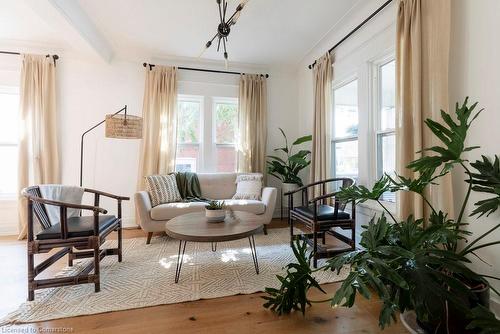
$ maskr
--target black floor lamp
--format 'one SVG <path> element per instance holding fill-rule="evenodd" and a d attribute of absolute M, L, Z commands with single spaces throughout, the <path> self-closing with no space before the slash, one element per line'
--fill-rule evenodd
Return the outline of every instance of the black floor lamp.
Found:
<path fill-rule="evenodd" d="M 84 146 L 84 139 L 85 135 L 106 122 L 105 135 L 108 138 L 127 139 L 142 139 L 142 118 L 137 116 L 127 115 L 127 108 L 126 104 L 123 108 L 113 114 L 106 115 L 105 119 L 101 121 L 84 132 L 81 137 L 80 158 L 80 188 L 83 183 L 83 168 Z M 123 112 L 124 112 L 124 115 L 117 115 Z"/>

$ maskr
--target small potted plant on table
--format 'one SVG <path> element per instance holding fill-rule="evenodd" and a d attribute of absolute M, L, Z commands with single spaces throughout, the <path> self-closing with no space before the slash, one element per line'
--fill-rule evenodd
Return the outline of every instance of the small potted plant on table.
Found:
<path fill-rule="evenodd" d="M 205 207 L 205 214 L 208 222 L 213 223 L 223 222 L 225 218 L 225 201 L 220 201 L 212 200 L 208 202 L 208 203 Z"/>

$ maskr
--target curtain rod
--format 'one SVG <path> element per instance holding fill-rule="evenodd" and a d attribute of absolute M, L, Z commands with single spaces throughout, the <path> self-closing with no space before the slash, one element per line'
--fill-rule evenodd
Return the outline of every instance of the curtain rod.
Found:
<path fill-rule="evenodd" d="M 22 55 L 21 54 L 20 52 L 4 51 L 0 51 L 0 54 L 18 55 Z M 56 60 L 60 59 L 58 55 L 52 55 L 53 61 L 54 61 L 54 65 L 56 64 Z M 51 57 L 51 55 L 47 54 L 46 57 Z"/>
<path fill-rule="evenodd" d="M 204 72 L 216 73 L 229 74 L 239 75 L 243 75 L 246 73 L 234 72 L 230 71 L 214 70 L 198 68 L 184 67 L 177 67 L 178 69 L 183 70 L 197 71 Z M 150 71 L 155 65 L 153 64 L 143 63 L 143 67 L 145 67 L 149 66 Z M 269 78 L 269 74 L 261 74 L 259 75 L 264 76 L 267 78 Z"/>
<path fill-rule="evenodd" d="M 392 2 L 392 0 L 388 0 L 374 12 L 344 37 L 341 40 L 328 50 L 328 53 L 330 53 L 356 32 L 374 17 Z M 309 69 L 311 69 L 315 66 L 316 62 L 315 60 L 314 63 L 308 66 Z"/>

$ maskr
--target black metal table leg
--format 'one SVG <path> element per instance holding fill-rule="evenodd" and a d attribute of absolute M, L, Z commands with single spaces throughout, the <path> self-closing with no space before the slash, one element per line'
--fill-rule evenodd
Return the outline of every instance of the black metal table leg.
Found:
<path fill-rule="evenodd" d="M 257 256 L 255 240 L 253 235 L 248 237 L 250 245 L 252 256 L 255 268 L 257 274 L 259 274 L 259 268 Z"/>
<path fill-rule="evenodd" d="M 184 255 L 187 242 L 188 241 L 184 241 L 180 240 L 179 243 L 178 256 L 176 265 L 175 282 L 176 283 L 178 283 L 180 275 Z M 182 254 L 181 251 L 181 247 L 182 249 Z"/>
<path fill-rule="evenodd" d="M 216 252 L 217 248 L 217 242 L 212 242 L 211 244 L 212 252 Z"/>

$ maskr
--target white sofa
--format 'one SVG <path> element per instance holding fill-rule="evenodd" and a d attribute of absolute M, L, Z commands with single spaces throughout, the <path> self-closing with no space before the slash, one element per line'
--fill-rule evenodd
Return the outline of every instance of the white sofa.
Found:
<path fill-rule="evenodd" d="M 261 200 L 233 200 L 232 198 L 236 191 L 236 178 L 239 173 L 198 173 L 202 197 L 217 200 L 224 200 L 226 205 L 230 206 L 234 211 L 244 211 L 254 213 L 260 217 L 264 226 L 264 232 L 266 233 L 266 225 L 271 222 L 276 202 L 277 192 L 276 188 L 268 187 L 263 187 L 262 192 Z M 169 220 L 175 217 L 186 213 L 203 211 L 205 207 L 206 203 L 200 202 L 185 202 L 162 204 L 155 207 L 152 207 L 149 195 L 146 191 L 141 191 L 135 194 L 135 205 L 141 228 L 148 233 L 147 242 L 149 245 L 153 232 L 161 232 L 165 231 L 165 223 Z"/>

